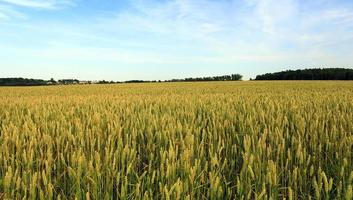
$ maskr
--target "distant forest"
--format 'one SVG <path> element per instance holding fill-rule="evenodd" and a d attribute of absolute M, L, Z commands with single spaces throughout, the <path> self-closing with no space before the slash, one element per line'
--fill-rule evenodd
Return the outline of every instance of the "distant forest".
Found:
<path fill-rule="evenodd" d="M 280 72 L 263 74 L 264 75 L 258 75 L 255 80 L 353 80 L 353 69 L 337 68 L 317 68 L 315 69 L 291 70 L 289 70 Z"/>
<path fill-rule="evenodd" d="M 48 81 L 43 80 L 39 79 L 35 79 L 17 78 L 0 78 L 0 86 L 34 86 L 47 85 L 48 83 Z"/>
<path fill-rule="evenodd" d="M 163 81 L 158 80 L 160 81 L 152 80 L 154 81 L 136 80 L 131 80 L 123 82 L 119 82 L 100 80 L 102 81 L 81 81 L 77 79 L 64 79 L 56 81 L 54 79 L 48 80 L 35 79 L 17 78 L 0 78 L 0 86 L 33 86 L 56 85 L 62 85 L 85 84 L 106 84 L 129 83 L 141 83 L 164 82 L 188 82 L 211 81 L 238 81 L 242 79 L 242 75 L 238 74 L 234 74 L 230 75 L 221 76 L 207 77 L 195 78 L 175 79 Z"/>

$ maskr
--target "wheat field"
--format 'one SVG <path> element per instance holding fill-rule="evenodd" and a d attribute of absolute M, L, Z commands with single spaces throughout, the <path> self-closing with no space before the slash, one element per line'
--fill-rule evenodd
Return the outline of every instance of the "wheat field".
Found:
<path fill-rule="evenodd" d="M 245 82 L 128 84 L 36 87 L 0 87 L 0 199 L 196 199 L 349 199 L 353 198 L 353 82 Z"/>

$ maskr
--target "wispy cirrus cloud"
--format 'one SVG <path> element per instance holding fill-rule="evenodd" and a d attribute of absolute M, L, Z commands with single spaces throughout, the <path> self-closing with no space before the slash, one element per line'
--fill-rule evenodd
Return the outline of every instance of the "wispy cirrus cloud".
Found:
<path fill-rule="evenodd" d="M 10 22 L 14 20 L 22 20 L 30 18 L 31 15 L 26 12 L 26 11 L 31 10 L 35 10 L 39 11 L 46 10 L 56 10 L 75 5 L 76 0 L 0 0 L 0 22 L 4 22 L 5 21 Z"/>
<path fill-rule="evenodd" d="M 26 19 L 24 18 L 28 17 L 23 13 L 20 12 L 13 8 L 14 7 L 4 5 L 0 5 L 0 20 L 8 20 L 12 18 Z"/>
<path fill-rule="evenodd" d="M 10 5 L 12 5 L 24 7 L 40 9 L 53 9 L 57 8 L 61 6 L 69 5 L 73 5 L 74 2 L 71 0 L 0 0 L 0 2 L 6 3 Z"/>

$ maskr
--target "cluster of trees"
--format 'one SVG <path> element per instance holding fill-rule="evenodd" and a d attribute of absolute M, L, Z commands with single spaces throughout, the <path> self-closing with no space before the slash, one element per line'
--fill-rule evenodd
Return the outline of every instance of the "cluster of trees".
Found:
<path fill-rule="evenodd" d="M 46 85 L 51 84 L 51 81 L 47 81 L 39 79 L 35 79 L 17 78 L 0 78 L 0 86 L 35 86 Z"/>
<path fill-rule="evenodd" d="M 129 80 L 122 83 L 153 83 L 160 82 L 162 81 L 151 80 L 153 81 L 139 80 Z"/>
<path fill-rule="evenodd" d="M 234 74 L 230 75 L 219 76 L 207 77 L 192 78 L 178 79 L 173 79 L 165 82 L 194 82 L 211 81 L 238 81 L 242 79 L 242 75 L 238 74 Z"/>
<path fill-rule="evenodd" d="M 280 72 L 263 74 L 264 75 L 258 75 L 255 80 L 353 80 L 353 69 L 337 68 L 315 68 L 313 69 L 293 70 L 289 70 Z"/>
<path fill-rule="evenodd" d="M 95 83 L 100 84 L 113 84 L 128 83 L 145 83 L 158 82 L 156 81 L 137 80 L 130 80 L 122 82 L 118 81 L 110 81 L 102 80 Z"/>
<path fill-rule="evenodd" d="M 60 84 L 64 85 L 75 84 L 79 84 L 82 82 L 76 79 L 64 79 L 56 81 L 53 78 L 49 80 L 36 79 L 20 78 L 0 78 L 0 86 L 35 86 L 54 85 Z"/>
<path fill-rule="evenodd" d="M 78 84 L 81 82 L 79 80 L 75 79 L 62 79 L 57 81 L 59 82 L 57 83 L 67 85 L 74 84 Z"/>
<path fill-rule="evenodd" d="M 97 84 L 109 84 L 120 83 L 118 82 L 110 81 L 102 80 L 100 81 L 98 81 Z"/>

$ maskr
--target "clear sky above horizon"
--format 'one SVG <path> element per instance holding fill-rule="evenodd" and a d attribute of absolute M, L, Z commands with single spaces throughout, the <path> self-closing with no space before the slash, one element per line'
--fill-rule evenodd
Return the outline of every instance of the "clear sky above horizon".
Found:
<path fill-rule="evenodd" d="M 138 79 L 151 80 L 220 75 L 240 73 L 247 79 L 266 72 L 315 67 L 338 67 L 353 68 L 353 0 L 192 0 L 0 0 L 0 77 L 55 78 L 77 78 L 83 80 L 123 80 Z"/>

